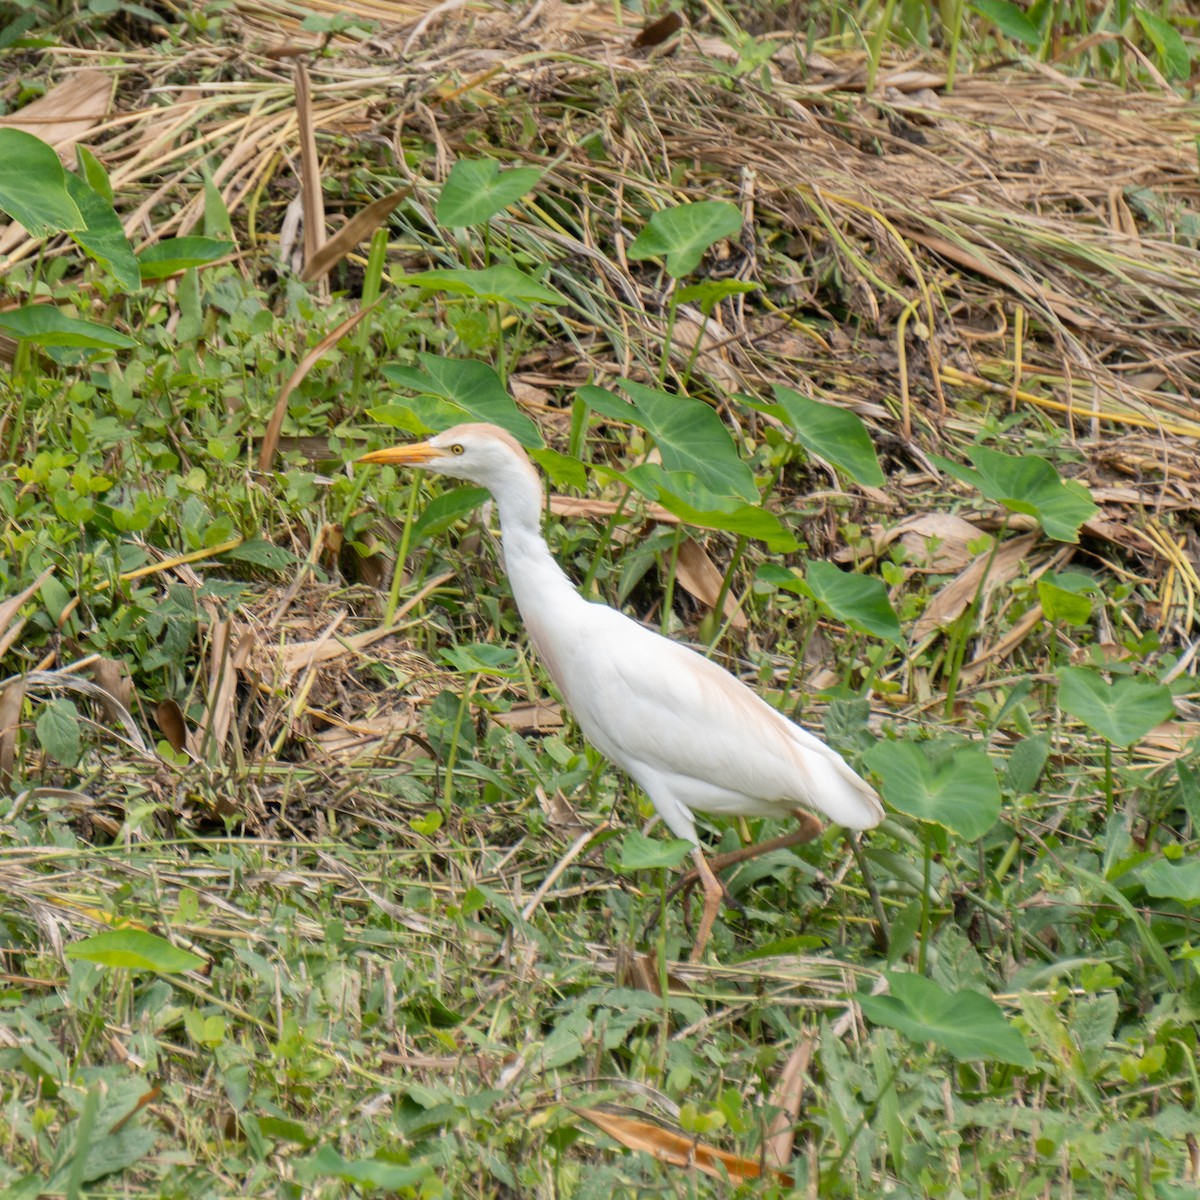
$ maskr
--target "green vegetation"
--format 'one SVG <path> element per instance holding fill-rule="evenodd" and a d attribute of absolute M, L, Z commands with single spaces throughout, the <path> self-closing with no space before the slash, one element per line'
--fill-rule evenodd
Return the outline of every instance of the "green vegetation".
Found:
<path fill-rule="evenodd" d="M 0 35 L 0 351 L 0 1023 L 0 1196 L 685 1196 L 1180 1197 L 1195 1193 L 1200 1122 L 1196 486 L 1200 117 L 1172 91 L 1191 75 L 1195 18 L 1169 9 L 996 1 L 807 9 L 708 2 L 638 34 L 662 10 L 408 8 L 258 1 L 193 7 L 29 1 Z M 650 806 L 582 741 L 523 641 L 480 489 L 347 465 L 368 448 L 465 419 L 500 423 L 529 448 L 549 480 L 553 552 L 587 592 L 704 648 L 876 778 L 890 817 L 855 846 L 838 833 L 738 865 L 705 965 L 686 968 L 689 902 L 672 891 L 687 845 L 645 828 Z M 785 824 L 705 822 L 721 850 L 787 833 Z"/>

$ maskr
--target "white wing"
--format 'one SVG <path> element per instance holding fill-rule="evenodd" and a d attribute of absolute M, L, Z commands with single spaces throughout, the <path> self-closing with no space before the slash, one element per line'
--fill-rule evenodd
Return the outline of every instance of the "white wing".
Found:
<path fill-rule="evenodd" d="M 543 644 L 544 630 L 529 626 L 538 650 L 589 740 L 641 784 L 678 834 L 683 823 L 671 819 L 678 805 L 708 811 L 778 816 L 798 806 L 819 810 L 853 830 L 874 827 L 884 815 L 876 793 L 828 746 L 790 721 L 720 667 L 686 647 L 658 635 L 605 605 L 584 604 Z"/>

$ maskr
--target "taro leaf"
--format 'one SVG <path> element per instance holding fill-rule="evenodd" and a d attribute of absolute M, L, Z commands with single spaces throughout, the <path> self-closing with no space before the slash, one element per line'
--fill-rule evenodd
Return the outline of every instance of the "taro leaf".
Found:
<path fill-rule="evenodd" d="M 832 464 L 862 486 L 881 487 L 885 481 L 872 441 L 864 423 L 857 415 L 845 409 L 808 398 L 788 387 L 775 384 L 774 391 L 777 402 L 775 406 L 758 406 L 783 418 L 807 450 Z"/>
<path fill-rule="evenodd" d="M 136 341 L 106 326 L 67 316 L 53 305 L 29 305 L 0 313 L 0 329 L 14 337 L 27 340 L 44 347 L 64 347 L 103 351 L 131 348 L 137 345 Z"/>
<path fill-rule="evenodd" d="M 1047 620 L 1080 626 L 1089 623 L 1092 611 L 1092 602 L 1084 592 L 1095 588 L 1094 580 L 1076 573 L 1064 573 L 1059 575 L 1051 574 L 1039 578 L 1037 582 L 1038 598 Z"/>
<path fill-rule="evenodd" d="M 206 963 L 206 959 L 171 943 L 161 936 L 142 930 L 124 929 L 100 933 L 73 943 L 66 948 L 66 957 L 97 963 L 102 966 L 146 970 L 169 974 L 198 969 Z"/>
<path fill-rule="evenodd" d="M 64 697 L 47 702 L 42 708 L 35 726 L 39 743 L 46 754 L 64 766 L 73 767 L 79 760 L 82 749 L 79 713 L 73 702 Z"/>
<path fill-rule="evenodd" d="M 831 616 L 859 631 L 900 646 L 903 640 L 898 618 L 888 598 L 885 585 L 878 578 L 846 572 L 830 563 L 807 560 L 805 579 L 779 564 L 765 563 L 759 569 L 756 576 L 765 582 L 813 599 Z"/>
<path fill-rule="evenodd" d="M 1050 739 L 1048 734 L 1040 733 L 1026 738 L 1015 744 L 1011 750 L 1006 768 L 1006 782 L 1012 791 L 1022 795 L 1032 793 L 1043 770 L 1049 754 Z"/>
<path fill-rule="evenodd" d="M 76 175 L 66 172 L 65 179 L 68 192 L 86 222 L 84 229 L 71 231 L 70 235 L 81 248 L 104 267 L 124 290 L 132 292 L 140 288 L 141 282 L 138 263 L 120 220 L 111 203 Z"/>
<path fill-rule="evenodd" d="M 281 570 L 299 564 L 302 560 L 286 549 L 258 537 L 248 540 L 226 552 L 223 557 L 227 559 L 241 562 L 271 570 Z"/>
<path fill-rule="evenodd" d="M 503 676 L 511 675 L 517 664 L 517 655 L 512 646 L 491 643 L 458 644 L 441 650 L 441 657 L 458 672 L 466 674 L 480 673 Z"/>
<path fill-rule="evenodd" d="M 85 220 L 67 189 L 66 174 L 55 151 L 45 142 L 22 130 L 0 127 L 0 209 L 9 214 L 34 238 L 45 238 L 61 232 L 85 228 Z"/>
<path fill-rule="evenodd" d="M 1190 74 L 1191 62 L 1187 44 L 1173 25 L 1156 14 L 1140 7 L 1135 7 L 1134 12 L 1144 32 L 1151 42 L 1168 76 L 1174 79 L 1182 79 Z"/>
<path fill-rule="evenodd" d="M 160 280 L 193 268 L 205 266 L 231 253 L 234 248 L 233 242 L 198 236 L 189 236 L 166 239 L 144 249 L 137 256 L 142 281 Z"/>
<path fill-rule="evenodd" d="M 891 995 L 855 997 L 864 1013 L 874 1023 L 895 1029 L 917 1043 L 934 1043 L 960 1061 L 991 1060 L 1027 1068 L 1034 1067 L 1034 1059 L 1019 1032 L 1005 1018 L 1002 1010 L 988 997 L 972 989 L 950 993 L 933 981 L 912 973 L 885 972 Z"/>
<path fill-rule="evenodd" d="M 454 406 L 454 411 L 440 416 L 435 413 L 436 428 L 443 429 L 466 419 L 493 423 L 508 431 L 528 448 L 540 448 L 543 443 L 536 425 L 519 410 L 500 377 L 492 367 L 476 360 L 454 359 L 423 353 L 418 356 L 422 370 L 390 364 L 383 368 L 383 375 L 393 384 L 435 397 Z M 371 418 L 389 423 L 388 410 L 399 406 L 392 405 L 369 410 Z"/>
<path fill-rule="evenodd" d="M 759 495 L 752 470 L 741 458 L 726 427 L 714 410 L 703 401 L 687 396 L 673 395 L 622 379 L 620 385 L 633 401 L 628 404 L 612 393 L 591 385 L 578 389 L 577 396 L 603 416 L 635 425 L 652 435 L 668 471 L 690 472 L 714 495 L 758 503 Z"/>
<path fill-rule="evenodd" d="M 1063 480 L 1047 460 L 1033 454 L 1013 456 L 975 445 L 967 450 L 976 469 L 972 470 L 939 456 L 931 456 L 938 466 L 954 477 L 975 487 L 986 497 L 1012 511 L 1032 516 L 1039 521 L 1048 537 L 1065 542 L 1078 542 L 1079 527 L 1098 513 L 1085 486 L 1074 480 Z"/>
<path fill-rule="evenodd" d="M 1193 858 L 1186 862 L 1170 862 L 1164 859 L 1159 859 L 1141 866 L 1136 873 L 1149 895 L 1158 898 L 1172 899 L 1189 906 L 1200 902 L 1200 861 Z"/>
<path fill-rule="evenodd" d="M 613 478 L 622 481 L 650 501 L 661 505 L 689 525 L 733 533 L 764 542 L 773 552 L 782 553 L 795 550 L 798 544 L 793 536 L 774 514 L 760 507 L 712 494 L 691 472 L 667 471 L 658 464 L 645 463 L 623 472 L 611 472 Z M 597 473 L 605 473 L 604 468 L 595 468 Z"/>
<path fill-rule="evenodd" d="M 886 587 L 880 579 L 844 571 L 832 564 L 823 561 L 805 560 L 806 580 L 814 599 L 835 618 L 860 631 L 901 646 L 903 641 L 898 618 L 888 598 Z"/>
<path fill-rule="evenodd" d="M 543 172 L 539 168 L 525 167 L 502 171 L 494 159 L 459 160 L 452 169 L 442 189 L 436 208 L 436 220 L 444 228 L 473 227 L 484 223 L 534 189 L 541 180 Z"/>
<path fill-rule="evenodd" d="M 745 294 L 758 289 L 760 285 L 754 282 L 734 279 L 721 279 L 717 280 L 706 280 L 680 289 L 675 296 L 678 304 L 697 303 L 705 317 L 710 316 L 714 308 L 721 300 L 733 295 Z"/>
<path fill-rule="evenodd" d="M 529 311 L 534 303 L 553 305 L 566 303 L 565 298 L 558 292 L 541 284 L 525 273 L 507 264 L 497 264 L 482 270 L 461 269 L 438 269 L 406 275 L 397 280 L 400 284 L 416 286 L 433 291 L 439 290 L 472 297 L 494 303 L 507 303 L 523 311 Z"/>
<path fill-rule="evenodd" d="M 620 868 L 625 871 L 635 871 L 659 868 L 674 868 L 695 848 L 692 843 L 683 839 L 664 840 L 647 838 L 637 830 L 630 830 L 621 842 Z"/>
<path fill-rule="evenodd" d="M 381 1190 L 392 1193 L 405 1189 L 414 1189 L 437 1176 L 437 1168 L 429 1163 L 403 1164 L 377 1158 L 346 1159 L 331 1145 L 325 1144 L 309 1159 L 297 1161 L 297 1172 L 301 1179 L 310 1182 L 317 1177 L 334 1177 L 363 1190 Z"/>
<path fill-rule="evenodd" d="M 412 525 L 410 537 L 412 545 L 419 545 L 427 539 L 438 536 L 481 505 L 488 499 L 489 494 L 486 488 L 476 487 L 455 487 L 433 498 Z"/>
<path fill-rule="evenodd" d="M 665 256 L 667 273 L 676 279 L 693 271 L 698 265 L 705 250 L 718 240 L 735 235 L 742 226 L 742 211 L 734 204 L 727 201 L 703 201 L 661 210 L 653 214 L 646 226 L 627 249 L 627 258 L 634 260 Z"/>
<path fill-rule="evenodd" d="M 981 16 L 990 21 L 1007 37 L 1035 49 L 1041 45 L 1042 35 L 1023 10 L 1009 0 L 974 0 L 970 7 Z"/>
<path fill-rule="evenodd" d="M 884 797 L 892 807 L 912 817 L 940 825 L 968 841 L 975 841 L 993 826 L 999 815 L 1001 799 L 998 783 L 990 758 L 983 750 L 970 744 L 894 742 L 881 741 L 869 749 L 864 758 L 867 765 L 880 779 Z"/>
<path fill-rule="evenodd" d="M 1084 667 L 1062 667 L 1058 672 L 1060 687 L 1058 701 L 1060 706 L 1110 743 L 1124 747 L 1131 746 L 1158 725 L 1172 718 L 1174 710 L 1170 688 L 1141 676 L 1117 676 L 1110 685 L 1096 670 Z"/>

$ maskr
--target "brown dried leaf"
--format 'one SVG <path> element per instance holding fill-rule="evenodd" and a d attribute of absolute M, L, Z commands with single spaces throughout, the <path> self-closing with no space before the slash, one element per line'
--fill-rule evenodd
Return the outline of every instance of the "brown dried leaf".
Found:
<path fill-rule="evenodd" d="M 620 506 L 623 510 L 627 505 L 618 505 L 618 502 L 586 497 L 575 497 L 552 493 L 549 498 L 549 508 L 554 515 L 573 517 L 604 518 L 610 517 Z M 680 518 L 659 505 L 649 504 L 644 507 L 645 516 L 649 519 L 662 524 L 676 525 L 680 523 Z"/>
<path fill-rule="evenodd" d="M 698 543 L 686 537 L 680 545 L 676 565 L 676 576 L 680 584 L 695 598 L 711 610 L 715 607 L 722 589 L 723 576 L 706 552 Z M 727 592 L 723 604 L 723 615 L 730 619 L 734 629 L 745 629 L 748 623 L 732 594 Z"/>
<path fill-rule="evenodd" d="M 234 701 L 236 693 L 237 673 L 230 659 L 229 647 L 230 621 L 217 621 L 212 624 L 206 706 L 198 725 L 196 740 L 198 746 L 205 750 L 210 736 L 218 759 L 223 757 L 228 736 L 235 713 Z"/>
<path fill-rule="evenodd" d="M 498 725 L 524 733 L 537 733 L 562 727 L 564 723 L 561 706 L 556 703 L 547 701 L 537 701 L 513 705 L 507 712 L 498 712 L 491 714 L 492 720 Z"/>
<path fill-rule="evenodd" d="M 11 781 L 15 755 L 16 742 L 25 692 L 25 680 L 18 678 L 9 683 L 0 693 L 0 789 L 7 789 Z"/>
<path fill-rule="evenodd" d="M 91 666 L 92 678 L 106 694 L 97 697 L 107 718 L 115 722 L 121 722 L 122 716 L 114 705 L 114 700 L 127 714 L 132 708 L 132 681 L 121 662 L 100 656 Z"/>
<path fill-rule="evenodd" d="M 918 642 L 954 621 L 964 612 L 973 599 L 986 573 L 986 586 L 989 591 L 1008 582 L 1018 574 L 1021 563 L 1040 536 L 1035 532 L 1011 539 L 1002 544 L 992 558 L 990 550 L 978 555 L 970 565 L 935 594 L 914 628 L 913 637 Z"/>
<path fill-rule="evenodd" d="M 311 263 L 325 240 L 325 216 L 315 135 L 315 127 L 308 74 L 303 62 L 296 62 L 294 70 L 294 81 L 297 119 L 299 130 L 301 173 L 301 193 L 303 200 L 303 231 L 305 264 Z"/>
<path fill-rule="evenodd" d="M 306 262 L 300 277 L 303 282 L 312 282 L 322 278 L 353 249 L 361 242 L 371 237 L 379 226 L 383 224 L 394 209 L 409 193 L 412 189 L 405 187 L 377 199 L 358 212 L 331 238 L 324 243 Z"/>
<path fill-rule="evenodd" d="M 808 1070 L 815 1045 L 815 1038 L 811 1035 L 803 1037 L 785 1063 L 768 1103 L 781 1110 L 772 1122 L 767 1136 L 765 1158 L 769 1164 L 780 1167 L 791 1161 L 794 1144 L 795 1124 L 799 1116 L 803 1097 L 805 1076 Z"/>
<path fill-rule="evenodd" d="M 70 76 L 62 83 L 55 86 L 38 99 L 0 119 L 0 127 L 19 129 L 32 134 L 53 147 L 65 158 L 66 152 L 106 116 L 109 110 L 116 76 L 101 71 L 83 70 Z"/>
<path fill-rule="evenodd" d="M 683 17 L 676 11 L 671 11 L 644 27 L 631 42 L 631 48 L 635 50 L 644 49 L 661 44 L 680 30 L 684 25 Z"/>
<path fill-rule="evenodd" d="M 174 700 L 164 699 L 155 708 L 153 713 L 155 721 L 167 742 L 176 753 L 184 753 L 187 748 L 187 727 L 184 715 L 180 707 Z"/>
<path fill-rule="evenodd" d="M 596 1109 L 569 1106 L 572 1112 L 595 1125 L 626 1148 L 649 1153 L 661 1161 L 676 1166 L 697 1169 L 714 1178 L 728 1178 L 735 1184 L 760 1177 L 763 1173 L 759 1162 L 729 1153 L 694 1140 L 683 1134 L 644 1120 L 630 1118 Z M 787 1186 L 793 1183 L 792 1177 L 772 1168 L 767 1170 Z"/>

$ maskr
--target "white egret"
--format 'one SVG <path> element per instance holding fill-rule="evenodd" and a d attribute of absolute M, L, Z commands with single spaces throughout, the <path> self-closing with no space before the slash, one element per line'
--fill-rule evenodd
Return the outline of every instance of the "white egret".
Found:
<path fill-rule="evenodd" d="M 724 669 L 693 650 L 658 634 L 610 607 L 584 599 L 554 559 L 540 531 L 544 495 L 540 477 L 520 444 L 507 432 L 488 423 L 461 424 L 424 442 L 378 450 L 359 459 L 358 463 L 414 466 L 486 486 L 498 505 L 505 566 L 515 599 L 535 650 L 587 738 L 645 791 L 671 832 L 689 842 L 706 901 L 690 959 L 699 961 L 721 903 L 723 888 L 701 850 L 691 810 L 730 815 L 780 817 L 792 813 L 805 823 L 803 829 L 767 844 L 773 847 L 812 839 L 821 827 L 807 810 L 818 810 L 850 830 L 868 830 L 884 818 L 878 794 L 823 742 L 781 714 Z M 757 851 L 751 848 L 713 859 L 718 869 Z"/>

